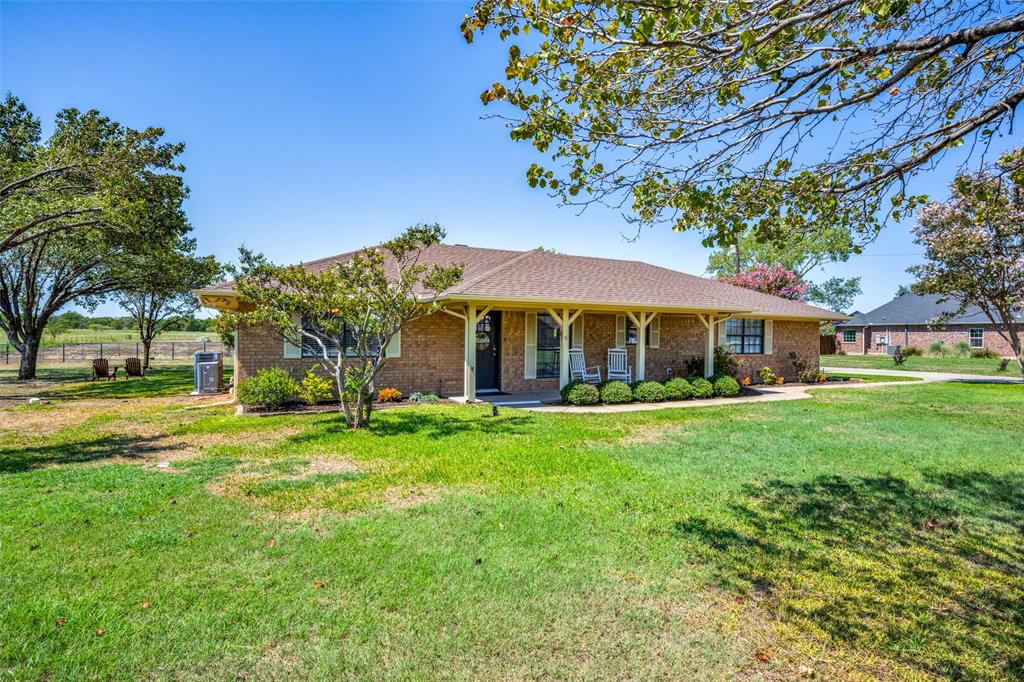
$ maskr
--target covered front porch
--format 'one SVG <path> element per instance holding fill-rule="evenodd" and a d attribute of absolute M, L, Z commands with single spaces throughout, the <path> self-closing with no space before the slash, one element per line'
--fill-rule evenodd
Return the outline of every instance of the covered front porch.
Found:
<path fill-rule="evenodd" d="M 558 391 L 573 379 L 570 360 L 570 349 L 583 356 L 588 367 L 598 366 L 602 380 L 607 379 L 608 350 L 623 349 L 627 355 L 633 382 L 686 372 L 686 361 L 696 356 L 704 356 L 703 376 L 713 375 L 717 326 L 741 313 L 726 310 L 645 309 L 632 306 L 591 306 L 558 304 L 529 306 L 485 301 L 467 301 L 462 303 L 446 302 L 443 312 L 463 321 L 463 393 L 457 398 L 469 402 L 484 400 L 498 404 L 519 402 L 540 403 L 558 399 Z"/>

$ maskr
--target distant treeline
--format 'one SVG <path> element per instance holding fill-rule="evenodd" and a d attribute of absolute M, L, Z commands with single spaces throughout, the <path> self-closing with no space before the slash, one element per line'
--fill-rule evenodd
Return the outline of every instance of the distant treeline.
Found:
<path fill-rule="evenodd" d="M 46 327 L 47 333 L 56 334 L 71 330 L 118 330 L 133 331 L 137 329 L 137 324 L 135 318 L 127 316 L 118 317 L 102 316 L 87 316 L 72 310 L 52 317 Z M 213 319 L 202 319 L 191 317 L 172 322 L 165 331 L 177 331 L 200 332 L 213 331 Z"/>

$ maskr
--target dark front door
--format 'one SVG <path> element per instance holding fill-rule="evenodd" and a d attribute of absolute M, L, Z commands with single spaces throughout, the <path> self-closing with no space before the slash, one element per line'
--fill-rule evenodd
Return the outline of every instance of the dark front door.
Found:
<path fill-rule="evenodd" d="M 499 376 L 500 344 L 500 313 L 492 311 L 478 321 L 475 340 L 476 346 L 476 390 L 498 390 L 500 386 Z"/>

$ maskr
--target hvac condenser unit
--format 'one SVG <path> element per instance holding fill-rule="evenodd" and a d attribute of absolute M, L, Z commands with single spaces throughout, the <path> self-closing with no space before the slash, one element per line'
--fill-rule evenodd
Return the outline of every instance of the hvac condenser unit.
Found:
<path fill-rule="evenodd" d="M 194 395 L 220 392 L 223 387 L 223 363 L 222 352 L 195 352 L 194 357 L 194 376 L 195 380 Z"/>

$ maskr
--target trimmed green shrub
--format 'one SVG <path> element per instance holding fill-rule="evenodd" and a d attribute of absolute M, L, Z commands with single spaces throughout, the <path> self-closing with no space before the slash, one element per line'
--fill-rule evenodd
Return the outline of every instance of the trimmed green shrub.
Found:
<path fill-rule="evenodd" d="M 313 369 L 309 369 L 306 373 L 297 391 L 298 396 L 310 406 L 314 405 L 319 402 L 327 400 L 333 397 L 334 391 L 334 383 L 328 378 L 317 375 Z"/>
<path fill-rule="evenodd" d="M 574 405 L 589 405 L 596 404 L 600 399 L 600 392 L 596 385 L 591 384 L 580 381 L 573 381 L 566 385 L 560 392 L 562 400 Z"/>
<path fill-rule="evenodd" d="M 723 397 L 733 397 L 738 395 L 740 391 L 740 385 L 734 378 L 727 376 L 723 376 L 715 381 L 713 385 L 714 394 Z"/>
<path fill-rule="evenodd" d="M 664 387 L 661 383 L 654 381 L 645 381 L 638 383 L 633 392 L 633 397 L 640 402 L 658 402 L 665 399 L 665 391 Z"/>
<path fill-rule="evenodd" d="M 713 397 L 714 393 L 714 388 L 711 382 L 706 379 L 697 377 L 697 378 L 692 380 L 691 383 L 693 390 L 694 397 L 698 399 L 705 399 Z"/>
<path fill-rule="evenodd" d="M 627 403 L 632 401 L 633 397 L 632 391 L 628 385 L 621 381 L 609 381 L 602 386 L 600 393 L 602 402 L 610 404 L 623 403 Z"/>
<path fill-rule="evenodd" d="M 427 392 L 415 392 L 410 394 L 408 398 L 410 402 L 421 403 L 436 403 L 441 399 L 435 394 Z"/>
<path fill-rule="evenodd" d="M 262 407 L 268 409 L 278 408 L 296 396 L 299 389 L 298 385 L 285 370 L 278 368 L 260 370 L 251 378 L 241 382 L 238 388 L 238 398 L 242 404 Z"/>
<path fill-rule="evenodd" d="M 906 357 L 919 357 L 924 355 L 924 351 L 920 347 L 914 346 L 908 346 L 902 349 L 903 355 Z"/>
<path fill-rule="evenodd" d="M 693 397 L 693 388 L 689 382 L 683 377 L 675 377 L 664 382 L 664 394 L 666 400 L 681 400 Z"/>
<path fill-rule="evenodd" d="M 994 359 L 998 359 L 999 355 L 991 349 L 975 348 L 970 351 L 970 357 L 973 358 Z"/>

